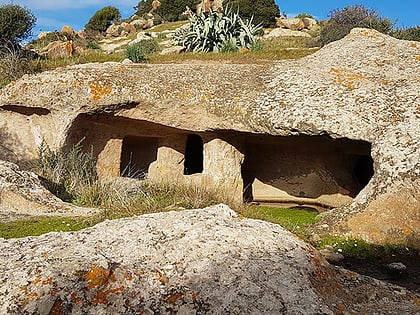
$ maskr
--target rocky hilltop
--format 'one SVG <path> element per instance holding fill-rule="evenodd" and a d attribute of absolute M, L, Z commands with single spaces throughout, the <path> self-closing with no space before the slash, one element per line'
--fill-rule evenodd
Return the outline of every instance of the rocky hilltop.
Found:
<path fill-rule="evenodd" d="M 278 225 L 239 217 L 226 206 L 219 205 L 204 209 L 144 215 L 139 217 L 104 222 L 92 228 L 70 233 L 51 233 L 38 237 L 0 241 L 0 313 L 5 314 L 224 314 L 335 314 L 356 313 L 383 314 L 415 314 L 418 310 L 419 296 L 408 292 L 398 286 L 393 286 L 328 265 L 313 248 L 298 239 Z"/>

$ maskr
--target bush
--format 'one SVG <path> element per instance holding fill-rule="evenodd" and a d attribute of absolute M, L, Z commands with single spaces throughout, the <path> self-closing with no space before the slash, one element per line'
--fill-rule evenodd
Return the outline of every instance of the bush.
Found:
<path fill-rule="evenodd" d="M 39 59 L 35 58 L 36 54 L 22 49 L 15 44 L 7 43 L 9 44 L 0 45 L 0 88 L 6 85 L 12 81 L 18 79 L 24 75 L 37 72 L 41 70 Z"/>
<path fill-rule="evenodd" d="M 89 21 L 85 26 L 86 29 L 89 30 L 97 31 L 103 33 L 104 33 L 114 20 L 119 20 L 121 17 L 120 13 L 118 9 L 112 6 L 108 6 L 99 10 L 91 17 Z"/>
<path fill-rule="evenodd" d="M 16 44 L 29 37 L 34 26 L 36 22 L 36 18 L 29 9 L 24 8 L 18 5 L 9 4 L 0 6 L 0 45 L 3 45 L 7 43 L 11 43 Z"/>
<path fill-rule="evenodd" d="M 255 35 L 262 27 L 253 25 L 251 20 L 247 21 L 243 21 L 239 15 L 225 9 L 225 13 L 217 12 L 202 13 L 199 15 L 194 15 L 190 20 L 190 24 L 178 29 L 174 35 L 173 40 L 179 45 L 186 47 L 186 51 L 203 52 L 235 51 L 241 48 L 246 48 L 250 49 L 255 40 Z"/>
<path fill-rule="evenodd" d="M 404 28 L 397 29 L 391 32 L 391 36 L 392 36 L 399 39 L 414 41 L 420 41 L 420 26 L 414 26 L 416 27 Z"/>
<path fill-rule="evenodd" d="M 276 24 L 275 17 L 280 17 L 280 11 L 278 6 L 274 0 L 229 0 L 224 2 L 224 7 L 232 9 L 233 11 L 237 11 L 243 19 L 253 19 L 254 23 L 263 25 L 261 27 L 274 27 Z"/>
<path fill-rule="evenodd" d="M 44 141 L 39 148 L 38 153 L 38 160 L 34 162 L 34 171 L 44 178 L 45 184 L 50 191 L 58 197 L 66 201 L 74 201 L 78 196 L 82 192 L 88 187 L 92 185 L 97 181 L 96 164 L 96 160 L 93 156 L 92 152 L 82 152 L 81 140 L 67 152 L 58 152 L 51 150 Z"/>
<path fill-rule="evenodd" d="M 198 1 L 196 0 L 160 0 L 161 4 L 160 6 L 153 14 L 157 14 L 165 21 L 171 22 L 181 20 L 179 19 L 184 19 L 183 14 L 185 11 L 187 6 L 194 10 L 196 5 Z M 144 16 L 145 14 L 149 13 L 152 8 L 152 4 L 153 0 L 142 0 L 133 8 L 138 11 L 136 11 L 136 15 L 140 16 Z"/>
<path fill-rule="evenodd" d="M 134 62 L 144 62 L 148 60 L 149 55 L 156 51 L 158 46 L 158 43 L 153 39 L 149 39 L 145 40 L 141 40 L 140 42 L 127 46 L 125 53 L 127 58 Z"/>
<path fill-rule="evenodd" d="M 323 45 L 330 43 L 330 42 L 338 40 L 346 36 L 353 28 L 358 27 L 371 28 L 376 30 L 385 34 L 389 34 L 393 28 L 393 24 L 390 19 L 381 17 L 378 14 L 375 10 L 371 10 L 366 8 L 361 5 L 355 5 L 351 6 L 348 6 L 341 10 L 336 8 L 329 13 L 330 20 L 322 28 L 320 34 L 320 39 Z"/>

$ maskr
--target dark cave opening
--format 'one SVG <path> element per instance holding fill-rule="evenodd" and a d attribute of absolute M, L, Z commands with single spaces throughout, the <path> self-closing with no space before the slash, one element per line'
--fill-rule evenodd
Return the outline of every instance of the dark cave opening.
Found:
<path fill-rule="evenodd" d="M 157 159 L 158 139 L 156 138 L 133 136 L 128 135 L 124 137 L 122 145 L 121 153 L 120 168 L 120 176 L 125 177 L 136 178 L 140 179 L 146 177 L 150 164 Z"/>
<path fill-rule="evenodd" d="M 189 134 L 187 137 L 185 152 L 184 167 L 184 175 L 189 175 L 198 173 L 202 173 L 203 169 L 203 141 L 200 135 L 194 134 Z"/>
<path fill-rule="evenodd" d="M 346 138 L 336 139 L 319 136 L 295 136 L 285 137 L 260 135 L 247 137 L 244 146 L 244 158 L 241 169 L 241 173 L 243 181 L 243 201 L 247 203 L 255 201 L 260 202 L 287 203 L 301 205 L 318 205 L 327 208 L 337 207 L 348 202 L 358 194 L 368 183 L 374 174 L 373 161 L 371 154 L 371 144 L 364 141 L 351 140 Z"/>

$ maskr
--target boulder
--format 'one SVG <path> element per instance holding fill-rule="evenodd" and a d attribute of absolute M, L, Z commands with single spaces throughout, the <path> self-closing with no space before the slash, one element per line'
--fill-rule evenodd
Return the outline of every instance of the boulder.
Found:
<path fill-rule="evenodd" d="M 315 29 L 319 28 L 319 24 L 318 23 L 315 19 L 307 17 L 302 18 L 302 20 L 304 24 L 305 28 L 311 30 L 311 29 Z"/>
<path fill-rule="evenodd" d="M 64 41 L 58 40 L 60 41 L 55 41 L 50 43 L 45 47 L 41 53 L 53 58 L 56 57 L 68 57 L 72 55 L 74 51 L 73 42 L 71 41 Z"/>
<path fill-rule="evenodd" d="M 63 26 L 61 30 L 62 33 L 65 33 L 73 35 L 76 34 L 76 33 L 72 27 L 70 26 Z"/>
<path fill-rule="evenodd" d="M 301 31 L 296 31 L 288 29 L 280 28 L 275 28 L 266 35 L 264 35 L 264 38 L 271 39 L 271 38 L 286 37 L 311 37 L 308 33 Z"/>
<path fill-rule="evenodd" d="M 301 18 L 289 18 L 279 17 L 281 18 L 276 18 L 276 23 L 280 28 L 284 28 L 289 29 L 295 31 L 299 31 L 305 28 L 305 25 Z"/>
<path fill-rule="evenodd" d="M 135 26 L 131 24 L 125 22 L 121 24 L 121 25 L 127 33 L 135 33 L 137 31 Z"/>
<path fill-rule="evenodd" d="M 15 215 L 57 215 L 66 216 L 73 215 L 82 216 L 91 215 L 97 211 L 93 209 L 86 209 L 65 203 L 50 193 L 44 186 L 41 179 L 33 172 L 21 170 L 16 164 L 0 160 L 0 212 L 4 212 L 11 213 Z"/>
<path fill-rule="evenodd" d="M 113 37 L 119 37 L 121 33 L 124 29 L 125 28 L 121 25 L 114 24 L 110 25 L 106 31 L 106 34 Z"/>
<path fill-rule="evenodd" d="M 142 18 L 138 18 L 133 20 L 130 22 L 130 25 L 134 26 L 136 29 L 137 30 L 141 30 L 147 28 L 147 20 L 146 20 Z"/>
<path fill-rule="evenodd" d="M 374 310 L 381 314 L 415 314 L 418 306 L 411 301 L 420 298 L 418 294 L 407 292 L 403 295 L 397 293 L 401 288 L 331 266 L 311 247 L 298 239 L 278 225 L 266 222 L 241 218 L 226 206 L 218 205 L 206 209 L 150 214 L 134 218 L 107 221 L 88 229 L 70 233 L 51 233 L 36 237 L 0 241 L 0 312 L 15 314 L 189 314 L 336 314 L 337 304 L 343 312 L 368 313 Z"/>
<path fill-rule="evenodd" d="M 185 51 L 185 47 L 181 46 L 171 46 L 173 47 L 169 47 L 164 49 L 159 53 L 162 55 L 175 54 L 179 54 Z"/>

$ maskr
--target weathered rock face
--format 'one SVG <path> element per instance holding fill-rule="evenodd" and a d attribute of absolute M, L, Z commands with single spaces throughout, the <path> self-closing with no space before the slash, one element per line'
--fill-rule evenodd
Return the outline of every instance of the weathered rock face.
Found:
<path fill-rule="evenodd" d="M 14 213 L 16 215 L 58 215 L 62 214 L 67 215 L 89 215 L 94 213 L 95 209 L 87 209 L 64 203 L 45 189 L 37 175 L 31 172 L 20 170 L 16 164 L 0 160 L 0 212 Z"/>
<path fill-rule="evenodd" d="M 374 310 L 381 314 L 415 314 L 417 307 L 415 303 L 416 295 L 405 292 L 401 294 L 402 288 L 392 286 L 343 270 L 332 268 L 310 247 L 279 226 L 265 222 L 240 218 L 226 206 L 219 205 L 206 209 L 153 214 L 134 218 L 104 222 L 92 228 L 72 233 L 51 233 L 38 237 L 0 241 L 0 313 L 5 314 L 50 314 L 54 313 L 73 314 L 175 314 L 250 314 L 334 314 L 339 306 L 342 311 L 362 313 Z"/>
<path fill-rule="evenodd" d="M 284 61 L 269 65 L 203 64 L 184 65 L 125 65 L 117 63 L 79 65 L 24 78 L 2 89 L 0 95 L 0 114 L 1 146 L 5 156 L 15 156 L 18 161 L 35 157 L 38 143 L 44 138 L 53 148 L 70 146 L 85 137 L 87 149 L 93 144 L 101 174 L 119 176 L 125 167 L 122 157 L 136 150 L 127 148 L 143 147 L 147 157 L 136 161 L 158 180 L 165 177 L 175 180 L 216 184 L 238 198 L 279 198 L 305 204 L 311 203 L 338 208 L 327 213 L 318 231 L 335 231 L 364 237 L 373 242 L 392 241 L 419 247 L 419 227 L 420 129 L 420 85 L 418 75 L 420 71 L 420 47 L 419 43 L 397 40 L 372 30 L 355 29 L 343 40 L 329 44 L 311 56 L 295 61 Z M 202 153 L 187 152 L 187 141 L 191 134 L 199 136 L 202 143 L 195 146 Z M 196 162 L 194 175 L 186 171 L 186 160 L 192 158 Z M 247 158 L 255 162 L 247 166 Z M 18 139 L 18 145 L 9 139 Z"/>

